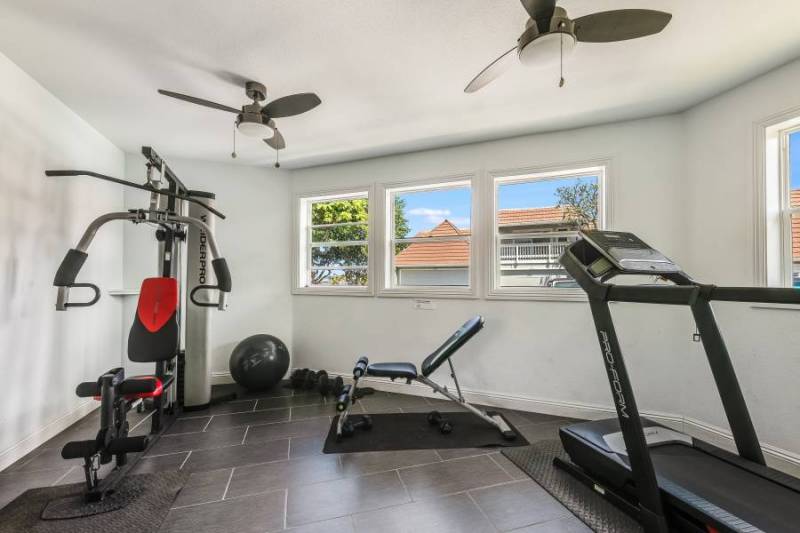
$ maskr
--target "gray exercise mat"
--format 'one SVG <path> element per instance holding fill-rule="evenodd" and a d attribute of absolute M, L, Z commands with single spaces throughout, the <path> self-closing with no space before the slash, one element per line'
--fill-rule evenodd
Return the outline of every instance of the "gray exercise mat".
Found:
<path fill-rule="evenodd" d="M 188 478 L 188 474 L 181 472 L 172 471 L 154 474 L 129 475 L 119 483 L 142 487 L 140 494 L 123 508 L 86 517 L 58 520 L 42 520 L 41 515 L 49 502 L 80 495 L 85 489 L 85 483 L 31 489 L 22 494 L 0 511 L 0 533 L 17 533 L 21 532 L 42 533 L 136 533 L 157 531 L 166 517 L 173 502 Z"/>
<path fill-rule="evenodd" d="M 642 528 L 638 523 L 575 478 L 553 465 L 553 460 L 556 456 L 568 461 L 569 459 L 559 440 L 545 440 L 526 447 L 502 449 L 502 453 L 559 501 L 593 530 L 599 533 L 642 533 Z"/>

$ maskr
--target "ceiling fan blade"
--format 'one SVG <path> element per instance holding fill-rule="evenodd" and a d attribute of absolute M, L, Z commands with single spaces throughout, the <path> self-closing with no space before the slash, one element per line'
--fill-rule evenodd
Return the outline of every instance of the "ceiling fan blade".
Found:
<path fill-rule="evenodd" d="M 482 88 L 501 75 L 511 67 L 514 63 L 515 55 L 512 53 L 518 50 L 516 46 L 509 50 L 502 55 L 485 68 L 465 87 L 464 92 L 468 93 L 472 93 Z"/>
<path fill-rule="evenodd" d="M 238 114 L 241 113 L 241 110 L 206 100 L 182 94 L 170 91 L 159 89 L 158 92 L 163 95 L 169 96 L 178 99 L 199 105 L 220 110 Z"/>
<path fill-rule="evenodd" d="M 287 147 L 284 139 L 281 133 L 276 129 L 274 129 L 274 136 L 268 139 L 264 139 L 264 142 L 271 147 L 276 150 L 281 150 Z"/>
<path fill-rule="evenodd" d="M 279 118 L 297 115 L 308 111 L 318 106 L 321 102 L 320 98 L 314 93 L 300 93 L 292 95 L 286 96 L 275 100 L 266 105 L 262 111 L 262 113 L 271 118 Z"/>
<path fill-rule="evenodd" d="M 523 6 L 531 18 L 537 22 L 537 26 L 540 32 L 548 31 L 550 22 L 554 12 L 556 4 L 556 0 L 520 0 Z"/>
<path fill-rule="evenodd" d="M 658 33 L 663 30 L 673 17 L 670 13 L 652 10 L 638 9 L 624 9 L 596 13 L 575 19 L 575 33 L 578 41 L 587 42 L 612 42 L 633 39 Z"/>

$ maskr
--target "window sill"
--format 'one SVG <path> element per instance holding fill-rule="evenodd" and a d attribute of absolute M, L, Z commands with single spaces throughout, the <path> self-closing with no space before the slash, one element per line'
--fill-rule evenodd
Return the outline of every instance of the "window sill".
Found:
<path fill-rule="evenodd" d="M 441 298 L 464 299 L 478 299 L 474 289 L 470 288 L 459 289 L 457 288 L 428 288 L 418 287 L 416 288 L 385 288 L 378 291 L 378 297 L 401 298 Z"/>
<path fill-rule="evenodd" d="M 344 296 L 349 297 L 353 296 L 358 297 L 369 297 L 373 296 L 373 291 L 371 287 L 297 287 L 292 290 L 293 295 L 327 296 Z"/>
<path fill-rule="evenodd" d="M 582 289 L 550 288 L 541 288 L 539 289 L 524 290 L 502 289 L 496 289 L 489 292 L 486 297 L 487 300 L 507 300 L 530 301 L 552 301 L 575 302 L 580 302 L 584 303 L 588 301 L 586 293 Z"/>

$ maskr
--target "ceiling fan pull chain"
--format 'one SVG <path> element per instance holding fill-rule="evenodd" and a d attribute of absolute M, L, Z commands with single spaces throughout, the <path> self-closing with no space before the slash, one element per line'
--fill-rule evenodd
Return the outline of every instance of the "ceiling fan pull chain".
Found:
<path fill-rule="evenodd" d="M 275 150 L 276 154 L 276 161 L 274 167 L 276 168 L 280 168 L 279 155 L 280 150 L 278 149 Z M 277 128 L 276 131 L 277 133 Z"/>
<path fill-rule="evenodd" d="M 231 156 L 234 160 L 237 156 L 236 149 L 236 126 L 234 123 L 233 134 L 233 150 L 231 154 Z"/>

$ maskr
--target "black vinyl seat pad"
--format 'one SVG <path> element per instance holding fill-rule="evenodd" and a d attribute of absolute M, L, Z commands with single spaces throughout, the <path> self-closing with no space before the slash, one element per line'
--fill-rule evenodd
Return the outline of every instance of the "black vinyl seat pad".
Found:
<path fill-rule="evenodd" d="M 417 370 L 415 365 L 409 362 L 390 362 L 386 363 L 378 363 L 370 364 L 367 369 L 367 375 L 376 377 L 408 379 L 413 380 L 417 379 Z"/>

